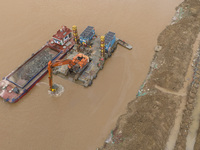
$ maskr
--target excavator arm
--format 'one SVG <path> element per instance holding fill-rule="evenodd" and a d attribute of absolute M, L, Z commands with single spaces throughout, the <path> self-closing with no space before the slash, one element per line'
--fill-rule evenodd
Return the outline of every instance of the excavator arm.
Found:
<path fill-rule="evenodd" d="M 55 91 L 54 87 L 53 89 L 52 69 L 57 66 L 60 66 L 68 64 L 68 68 L 70 69 L 74 69 L 75 72 L 76 73 L 77 73 L 74 79 L 75 80 L 77 79 L 80 74 L 80 72 L 84 70 L 85 66 L 86 68 L 89 62 L 89 57 L 83 54 L 80 53 L 76 55 L 73 59 L 73 60 L 68 59 L 64 60 L 58 60 L 54 62 L 50 61 L 48 63 L 48 67 L 49 81 L 50 91 Z M 75 71 L 76 69 L 73 67 L 75 67 L 76 64 L 78 67 L 78 71 Z"/>
<path fill-rule="evenodd" d="M 71 60 L 69 59 L 65 59 L 67 60 L 58 60 L 54 62 L 50 61 L 48 63 L 48 70 L 49 78 L 48 76 L 49 80 L 50 91 L 54 92 L 56 90 L 52 88 L 53 84 L 53 82 L 52 69 L 57 66 L 60 66 L 68 64 L 70 69 L 72 67 L 77 64 L 75 63 Z"/>

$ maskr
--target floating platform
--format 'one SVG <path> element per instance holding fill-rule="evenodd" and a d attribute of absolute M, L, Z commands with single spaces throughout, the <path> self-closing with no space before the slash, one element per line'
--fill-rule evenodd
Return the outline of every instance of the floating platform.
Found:
<path fill-rule="evenodd" d="M 66 55 L 67 51 L 63 52 L 62 50 L 60 53 L 48 47 L 48 45 L 46 45 L 43 47 L 20 66 L 15 70 L 12 72 L 1 81 L 0 82 L 0 95 L 4 100 L 9 102 L 12 103 L 16 102 L 21 98 L 29 91 L 33 88 L 35 84 L 41 80 L 43 76 L 47 73 L 47 66 L 49 61 L 51 60 L 60 59 Z"/>
<path fill-rule="evenodd" d="M 130 50 L 132 49 L 132 46 L 130 45 L 124 41 L 120 39 L 117 39 L 118 44 L 119 44 L 124 47 Z"/>
<path fill-rule="evenodd" d="M 90 42 L 88 46 L 80 45 L 75 45 L 71 51 L 63 58 L 66 59 L 70 59 L 72 60 L 76 55 L 81 53 L 89 57 L 90 60 L 89 63 L 80 74 L 70 73 L 67 74 L 68 65 L 58 66 L 54 68 L 53 69 L 53 74 L 57 75 L 65 79 L 67 79 L 69 80 L 85 87 L 92 85 L 93 81 L 97 76 L 99 71 L 103 69 L 105 61 L 112 56 L 112 54 L 116 49 L 118 44 L 130 50 L 131 48 L 132 50 L 132 46 L 125 42 L 117 38 L 113 45 L 109 50 L 109 51 L 105 53 L 105 58 L 102 58 L 101 54 L 100 43 L 101 45 L 100 36 L 96 35 L 90 40 Z"/>
<path fill-rule="evenodd" d="M 132 49 L 132 46 L 121 40 L 115 37 L 115 33 L 111 32 L 108 32 L 105 37 L 103 36 L 105 43 L 102 43 L 102 37 L 96 35 L 93 27 L 89 26 L 89 29 L 84 31 L 81 35 L 82 44 L 79 40 L 76 26 L 73 26 L 73 37 L 72 34 L 72 30 L 64 26 L 53 35 L 52 39 L 47 42 L 42 48 L 35 53 L 21 65 L 15 70 L 5 77 L 0 82 L 0 96 L 7 102 L 13 103 L 18 101 L 34 87 L 34 85 L 42 79 L 48 71 L 47 68 L 49 61 L 55 62 L 58 60 L 70 59 L 71 60 L 78 54 L 83 53 L 88 59 L 86 64 L 82 67 L 78 69 L 78 72 L 74 71 L 69 71 L 68 65 L 64 65 L 57 67 L 53 68 L 53 73 L 70 80 L 76 83 L 86 87 L 90 86 L 100 70 L 102 70 L 105 62 L 109 57 L 111 57 L 117 46 L 119 44 L 128 49 Z"/>

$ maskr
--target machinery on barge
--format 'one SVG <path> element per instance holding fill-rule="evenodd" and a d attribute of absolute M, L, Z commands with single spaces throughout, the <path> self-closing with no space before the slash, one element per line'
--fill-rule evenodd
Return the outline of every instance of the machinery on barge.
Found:
<path fill-rule="evenodd" d="M 70 69 L 68 68 L 72 68 L 70 64 L 67 64 L 63 63 L 63 64 L 59 63 L 59 65 L 54 65 L 56 66 L 52 68 L 53 70 L 53 74 L 58 75 L 65 79 L 69 79 L 69 80 L 86 87 L 90 86 L 93 82 L 93 81 L 97 76 L 98 72 L 103 69 L 105 61 L 110 57 L 117 47 L 117 43 L 125 47 L 130 50 L 132 46 L 121 40 L 117 38 L 116 37 L 115 33 L 110 31 L 103 36 L 98 36 L 95 32 L 94 27 L 90 26 L 87 27 L 80 35 L 80 37 L 78 36 L 77 27 L 73 25 L 73 31 L 76 43 L 71 51 L 64 57 L 62 61 L 65 62 L 70 60 L 74 62 L 75 59 L 79 58 L 80 61 L 83 57 L 76 57 L 81 55 L 85 57 L 87 61 L 84 65 L 83 69 L 79 72 L 69 71 Z M 50 81 L 50 91 L 55 92 L 57 88 L 51 88 L 52 86 Z M 77 65 L 73 64 L 74 67 L 80 65 Z M 76 68 L 81 69 L 81 66 Z M 51 76 L 52 78 L 52 75 L 48 75 Z"/>
<path fill-rule="evenodd" d="M 4 101 L 12 103 L 16 102 L 20 99 L 32 89 L 36 83 L 40 81 L 44 77 L 47 72 L 49 72 L 49 83 L 51 92 L 56 92 L 56 85 L 54 86 L 52 82 L 52 74 L 56 74 L 66 79 L 69 79 L 74 82 L 78 84 L 82 85 L 86 87 L 91 85 L 93 81 L 97 76 L 98 73 L 103 67 L 106 59 L 110 57 L 115 50 L 118 44 L 132 50 L 132 46 L 121 40 L 116 37 L 114 32 L 108 32 L 105 36 L 101 36 L 96 35 L 94 27 L 88 26 L 78 37 L 77 27 L 73 25 L 72 30 L 66 27 L 67 26 L 64 26 L 53 35 L 52 39 L 48 41 L 45 45 L 28 59 L 20 66 L 15 70 L 13 71 L 0 82 L 0 95 L 4 100 Z"/>
<path fill-rule="evenodd" d="M 58 71 L 61 73 L 66 76 L 70 74 L 72 74 L 74 75 L 73 79 L 74 81 L 77 80 L 80 75 L 89 64 L 89 57 L 81 53 L 77 54 L 72 60 L 70 59 L 58 60 L 52 63 L 52 61 L 49 61 L 48 65 L 49 81 L 50 91 L 56 91 L 57 86 L 52 84 L 52 69 L 56 67 L 61 66 L 65 68 L 62 68 L 62 71 Z M 54 70 L 54 74 L 57 74 L 58 72 L 57 70 Z"/>
<path fill-rule="evenodd" d="M 59 60 L 63 58 L 73 47 L 75 43 L 72 36 L 72 30 L 71 30 L 65 26 L 64 26 L 54 35 L 53 35 L 52 39 L 45 44 L 42 48 L 35 53 L 21 65 L 15 70 L 5 77 L 4 77 L 2 81 L 0 81 L 0 95 L 4 100 L 4 101 L 12 103 L 16 102 L 29 92 L 35 85 L 38 82 L 44 77 L 47 72 L 47 66 L 49 61 Z M 61 41 L 60 42 L 56 42 L 56 38 Z"/>

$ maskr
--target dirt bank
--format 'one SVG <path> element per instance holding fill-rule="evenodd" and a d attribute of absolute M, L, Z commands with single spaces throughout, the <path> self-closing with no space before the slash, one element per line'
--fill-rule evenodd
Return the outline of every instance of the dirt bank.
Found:
<path fill-rule="evenodd" d="M 120 117 L 109 141 L 108 139 L 109 144 L 105 144 L 103 149 L 123 149 L 130 150 L 134 149 L 139 150 L 156 150 L 165 149 L 170 133 L 170 132 L 174 125 L 176 117 L 176 114 L 180 106 L 184 99 L 189 100 L 190 91 L 196 90 L 190 84 L 191 80 L 187 81 L 186 76 L 192 58 L 193 50 L 193 46 L 200 30 L 200 2 L 197 0 L 186 0 L 176 9 L 177 13 L 173 19 L 172 24 L 166 27 L 164 31 L 159 35 L 156 50 L 149 73 L 138 93 L 138 97 L 129 103 L 128 108 L 128 112 Z M 181 131 L 186 131 L 180 128 L 180 133 L 177 140 L 175 148 L 181 150 L 185 149 L 186 138 L 187 134 Z M 183 123 L 189 123 L 188 116 L 182 115 L 186 118 L 181 119 Z M 191 103 L 187 103 L 185 112 L 192 107 Z"/>
<path fill-rule="evenodd" d="M 200 148 L 200 129 L 199 127 L 198 131 L 195 144 L 194 146 L 194 150 L 199 150 Z"/>
<path fill-rule="evenodd" d="M 103 35 L 109 31 L 115 32 L 117 37 L 122 39 L 133 45 L 133 50 L 129 51 L 119 46 L 110 59 L 106 63 L 103 70 L 99 73 L 92 86 L 86 89 L 60 77 L 54 76 L 54 83 L 61 84 L 64 88 L 64 93 L 59 97 L 51 97 L 48 93 L 48 76 L 46 76 L 24 97 L 16 104 L 11 105 L 0 100 L 0 149 L 5 150 L 42 150 L 93 150 L 97 147 L 102 145 L 107 135 L 115 125 L 118 117 L 122 114 L 126 112 L 127 105 L 137 93 L 139 87 L 145 78 L 154 53 L 154 47 L 156 44 L 157 38 L 160 33 L 170 21 L 175 11 L 174 8 L 183 0 L 150 0 L 146 1 L 136 0 L 94 0 L 19 0 L 15 1 L 11 0 L 0 0 L 0 16 L 1 20 L 0 29 L 0 58 L 1 62 L 0 69 L 0 78 L 4 77 L 21 64 L 29 57 L 48 41 L 55 32 L 63 25 L 71 28 L 74 24 L 78 26 L 78 35 L 89 25 L 94 26 L 95 30 L 98 35 Z"/>

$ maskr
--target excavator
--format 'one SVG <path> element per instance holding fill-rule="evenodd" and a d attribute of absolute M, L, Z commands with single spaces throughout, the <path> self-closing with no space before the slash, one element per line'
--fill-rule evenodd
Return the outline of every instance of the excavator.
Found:
<path fill-rule="evenodd" d="M 71 72 L 75 73 L 74 80 L 77 80 L 80 75 L 85 69 L 88 66 L 89 62 L 89 57 L 81 53 L 79 53 L 75 56 L 74 56 L 72 60 L 71 59 L 59 60 L 54 61 L 56 62 L 49 61 L 48 63 L 48 67 L 49 81 L 50 91 L 54 92 L 56 91 L 56 87 L 53 86 L 53 82 L 52 79 L 53 81 L 52 70 L 53 68 L 59 66 L 68 65 L 68 69 L 67 72 Z"/>

